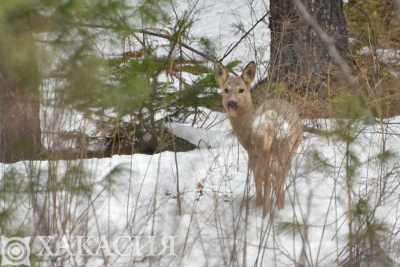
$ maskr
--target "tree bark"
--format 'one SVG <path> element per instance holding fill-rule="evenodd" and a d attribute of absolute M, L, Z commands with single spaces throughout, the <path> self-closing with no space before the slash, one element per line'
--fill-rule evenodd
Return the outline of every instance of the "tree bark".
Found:
<path fill-rule="evenodd" d="M 32 30 L 23 9 L 16 8 L 13 12 L 9 11 L 3 16 L 4 23 L 1 25 L 4 37 L 0 43 L 0 150 L 0 162 L 12 162 L 31 159 L 37 159 L 41 148 L 40 111 L 40 75 L 36 53 L 36 45 L 33 36 Z"/>
<path fill-rule="evenodd" d="M 19 86 L 16 81 L 10 80 L 0 80 L 0 162 L 12 162 L 30 159 L 37 159 L 40 151 L 41 143 L 41 135 L 39 113 L 39 98 L 38 91 L 24 89 Z"/>
<path fill-rule="evenodd" d="M 327 70 L 327 66 L 331 64 L 331 59 L 328 53 L 328 49 L 314 30 L 304 20 L 294 4 L 293 0 L 270 0 L 271 60 L 270 76 L 273 81 L 283 81 L 287 82 L 289 88 L 298 88 L 313 81 L 319 81 L 323 80 Z M 344 17 L 342 0 L 302 0 L 308 11 L 327 34 L 334 38 L 336 47 L 343 56 L 346 57 L 347 49 L 347 34 L 345 17 Z"/>

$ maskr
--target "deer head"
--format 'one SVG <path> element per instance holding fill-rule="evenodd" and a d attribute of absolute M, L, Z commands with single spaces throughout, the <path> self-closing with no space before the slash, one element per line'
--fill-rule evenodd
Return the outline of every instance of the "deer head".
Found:
<path fill-rule="evenodd" d="M 216 80 L 219 86 L 222 91 L 223 98 L 222 102 L 225 110 L 231 118 L 237 117 L 251 110 L 252 110 L 252 104 L 250 88 L 253 81 L 255 77 L 256 69 L 256 65 L 254 62 L 250 62 L 245 68 L 240 76 L 230 76 L 227 70 L 220 64 L 216 64 L 215 68 L 215 72 Z"/>

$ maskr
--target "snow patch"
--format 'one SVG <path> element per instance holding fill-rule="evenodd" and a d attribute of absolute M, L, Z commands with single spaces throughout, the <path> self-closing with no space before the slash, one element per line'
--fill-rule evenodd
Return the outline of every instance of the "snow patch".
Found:
<path fill-rule="evenodd" d="M 374 54 L 378 59 L 380 61 L 383 63 L 390 64 L 399 64 L 400 60 L 400 50 L 398 49 L 382 48 L 372 49 L 369 47 L 363 47 L 360 51 L 361 56 L 362 55 L 370 55 Z"/>
<path fill-rule="evenodd" d="M 171 123 L 166 126 L 170 132 L 176 136 L 181 138 L 187 141 L 200 148 L 215 148 L 223 146 L 227 144 L 227 142 L 231 142 L 234 140 L 232 136 L 229 135 L 229 131 L 213 130 L 206 129 L 202 128 L 195 128 L 185 124 L 175 123 Z"/>

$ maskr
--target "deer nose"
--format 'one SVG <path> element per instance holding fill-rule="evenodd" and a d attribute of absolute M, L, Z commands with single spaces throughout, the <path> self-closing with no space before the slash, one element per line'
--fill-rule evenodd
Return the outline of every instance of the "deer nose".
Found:
<path fill-rule="evenodd" d="M 227 106 L 228 108 L 237 109 L 238 107 L 238 103 L 235 101 L 230 100 L 232 101 L 228 101 Z"/>

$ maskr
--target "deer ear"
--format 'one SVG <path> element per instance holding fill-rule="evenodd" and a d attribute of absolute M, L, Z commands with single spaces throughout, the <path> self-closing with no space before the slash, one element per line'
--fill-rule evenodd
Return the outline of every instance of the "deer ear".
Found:
<path fill-rule="evenodd" d="M 215 77 L 217 82 L 220 87 L 222 88 L 226 81 L 229 75 L 227 70 L 221 65 L 223 64 L 217 63 L 214 65 Z"/>
<path fill-rule="evenodd" d="M 242 78 L 247 85 L 250 86 L 250 85 L 253 81 L 255 77 L 256 73 L 256 65 L 254 62 L 250 62 L 244 69 L 241 75 Z"/>

